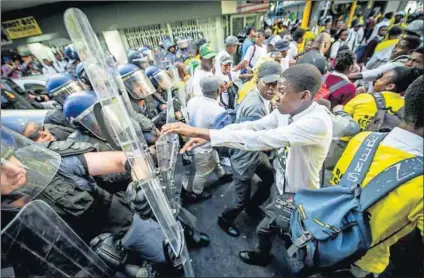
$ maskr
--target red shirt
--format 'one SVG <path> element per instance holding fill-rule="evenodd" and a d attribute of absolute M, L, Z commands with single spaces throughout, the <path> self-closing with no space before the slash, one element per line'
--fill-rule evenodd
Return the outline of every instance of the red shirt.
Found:
<path fill-rule="evenodd" d="M 332 107 L 333 107 L 340 104 L 343 105 L 347 103 L 350 100 L 355 97 L 356 93 L 356 88 L 354 84 L 351 82 L 349 80 L 348 83 L 330 93 L 329 99 L 331 103 Z M 338 74 L 329 73 L 326 78 L 325 83 L 326 87 L 330 89 L 333 85 L 335 85 L 341 81 L 343 80 L 347 80 L 341 76 L 337 75 Z"/>

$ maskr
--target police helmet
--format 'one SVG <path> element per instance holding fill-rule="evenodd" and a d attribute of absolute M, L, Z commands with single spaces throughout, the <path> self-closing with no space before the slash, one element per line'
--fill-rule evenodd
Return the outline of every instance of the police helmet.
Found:
<path fill-rule="evenodd" d="M 154 55 L 152 50 L 147 46 L 144 46 L 140 48 L 139 47 L 138 51 L 143 54 L 143 55 L 147 57 L 149 63 L 153 63 L 154 61 Z"/>
<path fill-rule="evenodd" d="M 69 44 L 71 45 L 66 46 L 64 50 L 64 55 L 69 59 L 75 61 L 75 60 L 79 60 L 79 57 L 75 49 L 73 44 Z"/>
<path fill-rule="evenodd" d="M 49 98 L 56 100 L 59 104 L 63 105 L 66 98 L 73 93 L 78 92 L 83 90 L 77 80 L 68 74 L 60 73 L 62 74 L 55 74 L 49 77 L 46 84 L 46 91 Z"/>
<path fill-rule="evenodd" d="M 76 74 L 77 78 L 81 83 L 86 85 L 88 86 L 90 90 L 92 90 L 92 86 L 87 74 L 82 63 L 79 63 L 76 68 Z"/>
<path fill-rule="evenodd" d="M 126 64 L 118 67 L 118 70 L 122 78 L 126 88 L 132 97 L 137 100 L 142 99 L 154 93 L 155 89 L 148 77 L 145 74 L 139 67 L 133 64 Z"/>
<path fill-rule="evenodd" d="M 128 56 L 128 62 L 137 66 L 142 69 L 143 69 L 147 68 L 149 64 L 148 57 L 146 56 L 142 53 L 137 51 L 132 51 L 134 52 L 130 52 Z"/>
<path fill-rule="evenodd" d="M 71 124 L 77 128 L 83 129 L 91 133 L 98 138 L 102 140 L 106 140 L 105 136 L 104 136 L 100 126 L 98 123 L 94 113 L 94 107 L 97 102 L 98 104 L 98 99 L 96 95 L 93 91 L 80 91 L 69 96 L 66 100 L 63 107 L 64 114 L 67 121 Z"/>

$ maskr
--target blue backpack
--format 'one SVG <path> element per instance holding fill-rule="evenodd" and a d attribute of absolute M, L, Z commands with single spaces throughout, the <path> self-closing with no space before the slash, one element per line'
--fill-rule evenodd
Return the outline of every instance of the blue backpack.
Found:
<path fill-rule="evenodd" d="M 290 218 L 290 229 L 288 234 L 292 243 L 287 250 L 293 272 L 299 272 L 303 270 L 333 270 L 346 267 L 358 260 L 370 249 L 380 244 L 405 227 L 403 227 L 388 237 L 371 247 L 372 238 L 369 221 L 370 215 L 366 210 L 399 186 L 412 179 L 423 174 L 423 157 L 415 157 L 402 160 L 389 167 L 380 173 L 369 182 L 362 190 L 360 185 L 363 181 L 372 161 L 379 144 L 385 137 L 387 133 L 370 133 L 359 148 L 338 185 L 314 190 L 304 189 L 295 194 L 292 205 L 293 211 Z"/>
<path fill-rule="evenodd" d="M 216 129 L 221 129 L 228 125 L 235 123 L 236 119 L 236 111 L 232 109 L 229 109 L 219 114 L 216 118 L 214 122 L 213 128 Z"/>

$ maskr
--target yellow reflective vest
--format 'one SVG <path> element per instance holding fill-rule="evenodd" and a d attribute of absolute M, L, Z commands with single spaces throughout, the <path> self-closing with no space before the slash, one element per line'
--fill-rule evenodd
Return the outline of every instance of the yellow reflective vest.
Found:
<path fill-rule="evenodd" d="M 419 176 L 411 180 L 400 186 L 367 210 L 370 214 L 370 223 L 372 238 L 372 246 L 380 242 L 380 244 L 369 250 L 364 257 L 355 263 L 361 269 L 371 273 L 382 273 L 389 263 L 390 251 L 390 247 L 403 237 L 409 233 L 417 226 L 423 236 L 423 176 Z M 366 187 L 370 180 L 387 168 L 400 161 L 407 158 L 413 157 L 413 155 L 400 149 L 393 147 L 386 146 L 384 143 L 379 145 L 369 170 L 361 187 Z M 338 183 L 352 160 L 359 147 L 369 133 L 370 132 L 362 132 L 352 138 L 335 167 L 330 182 L 333 185 Z"/>

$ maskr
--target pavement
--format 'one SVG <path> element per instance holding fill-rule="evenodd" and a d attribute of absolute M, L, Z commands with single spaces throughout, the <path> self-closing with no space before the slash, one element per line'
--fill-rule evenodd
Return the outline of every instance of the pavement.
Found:
<path fill-rule="evenodd" d="M 260 221 L 250 218 L 243 212 L 236 220 L 236 224 L 242 234 L 237 238 L 230 237 L 220 229 L 217 223 L 217 218 L 224 209 L 226 205 L 231 203 L 235 196 L 235 192 L 232 183 L 221 184 L 213 174 L 208 181 L 207 188 L 213 195 L 210 199 L 193 204 L 184 206 L 196 216 L 199 229 L 209 235 L 211 243 L 208 247 L 198 249 L 190 250 L 190 256 L 196 277 L 287 277 L 291 276 L 288 268 L 284 260 L 281 240 L 276 238 L 273 250 L 273 258 L 271 264 L 266 267 L 254 266 L 248 265 L 242 262 L 238 255 L 239 251 L 254 249 L 257 240 L 256 233 L 256 228 Z M 253 181 L 255 190 L 256 181 Z"/>

